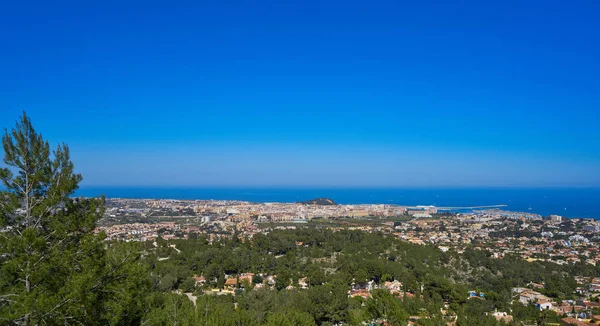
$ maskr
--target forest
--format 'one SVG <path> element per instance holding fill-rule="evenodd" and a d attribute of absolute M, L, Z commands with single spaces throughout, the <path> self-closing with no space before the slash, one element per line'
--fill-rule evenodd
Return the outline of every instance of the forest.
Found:
<path fill-rule="evenodd" d="M 440 325 L 453 320 L 458 325 L 495 325 L 500 323 L 486 313 L 497 311 L 513 312 L 513 324 L 559 322 L 561 317 L 548 311 L 541 312 L 533 306 L 524 306 L 515 301 L 510 288 L 525 285 L 530 282 L 546 283 L 544 294 L 563 299 L 571 298 L 577 285 L 572 275 L 598 275 L 599 270 L 582 264 L 565 266 L 548 263 L 527 262 L 517 257 L 494 259 L 484 251 L 471 248 L 461 254 L 452 251 L 442 252 L 435 247 L 410 244 L 387 235 L 357 231 L 333 231 L 315 228 L 301 228 L 296 230 L 277 230 L 265 235 L 259 234 L 250 239 L 235 237 L 211 243 L 201 236 L 193 239 L 149 242 L 140 244 L 151 279 L 151 289 L 160 300 L 153 302 L 153 308 L 162 312 L 153 315 L 157 323 L 167 324 L 176 317 L 190 324 L 212 323 L 238 325 L 311 325 L 360 324 L 386 321 L 393 325 L 404 325 L 410 320 L 420 325 Z M 266 276 L 275 275 L 277 284 L 256 289 L 253 284 L 236 283 L 234 295 L 202 294 L 225 287 L 225 275 L 232 277 L 248 273 L 254 274 L 253 281 L 263 283 Z M 383 289 L 372 290 L 372 298 L 348 297 L 350 288 L 371 282 L 374 287 L 393 280 L 402 282 L 402 295 L 393 295 Z M 192 292 L 199 298 L 195 306 L 184 296 L 176 293 Z M 484 294 L 484 299 L 468 299 L 469 290 Z M 207 281 L 201 285 L 196 285 L 193 275 L 203 275 Z M 307 289 L 300 289 L 297 282 L 302 279 L 311 285 Z"/>

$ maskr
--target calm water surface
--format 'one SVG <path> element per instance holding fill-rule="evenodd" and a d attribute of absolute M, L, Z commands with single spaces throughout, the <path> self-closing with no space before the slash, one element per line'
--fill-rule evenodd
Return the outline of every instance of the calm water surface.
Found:
<path fill-rule="evenodd" d="M 600 218 L 600 188 L 536 188 L 530 189 L 520 188 L 516 189 L 500 188 L 465 188 L 457 189 L 445 188 L 437 189 L 415 188 L 411 189 L 391 188 L 206 188 L 122 187 L 82 187 L 76 194 L 82 196 L 95 196 L 104 195 L 110 198 L 187 199 L 241 200 L 255 202 L 296 202 L 321 197 L 328 197 L 341 204 L 375 204 L 420 205 L 450 206 L 454 207 L 494 205 L 506 204 L 506 210 L 531 212 L 543 215 L 556 214 L 569 217 L 585 217 Z"/>

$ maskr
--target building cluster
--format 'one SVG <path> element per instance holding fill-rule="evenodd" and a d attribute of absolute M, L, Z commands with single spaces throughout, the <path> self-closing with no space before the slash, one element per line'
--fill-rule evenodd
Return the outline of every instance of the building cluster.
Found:
<path fill-rule="evenodd" d="M 475 211 L 467 213 L 438 214 L 437 208 L 432 206 L 405 207 L 393 205 L 310 205 L 298 203 L 254 203 L 239 201 L 206 201 L 109 199 L 106 214 L 97 231 L 106 233 L 108 240 L 141 241 L 153 240 L 159 237 L 164 239 L 185 238 L 201 235 L 212 241 L 225 237 L 251 238 L 258 233 L 266 233 L 278 229 L 294 229 L 300 227 L 326 227 L 335 230 L 345 229 L 385 233 L 415 244 L 437 246 L 442 252 L 453 251 L 462 254 L 468 247 L 488 252 L 492 258 L 501 259 L 508 255 L 516 255 L 528 261 L 541 261 L 559 264 L 600 264 L 600 221 L 591 219 L 567 219 L 555 214 L 544 218 L 535 214 L 503 211 L 498 209 Z M 525 304 L 534 303 L 539 310 L 552 310 L 580 323 L 590 316 L 590 310 L 600 307 L 600 279 L 578 277 L 577 300 L 559 301 L 544 294 L 544 284 L 530 283 L 527 287 L 513 289 L 515 300 Z M 273 287 L 277 281 L 274 275 L 264 275 L 261 283 L 255 284 L 250 273 L 227 277 L 224 288 L 207 290 L 214 293 L 233 293 L 252 283 L 252 288 Z M 348 296 L 368 298 L 377 286 L 368 282 L 354 285 L 349 291 Z M 402 282 L 392 281 L 379 286 L 399 296 L 412 295 L 401 290 Z M 495 319 L 507 321 L 513 317 L 503 312 L 492 312 Z M 288 289 L 309 287 L 305 278 L 294 284 L 289 284 Z M 473 291 L 467 298 L 484 299 L 483 295 Z M 196 276 L 196 284 L 201 285 L 207 281 L 202 276 Z"/>
<path fill-rule="evenodd" d="M 251 235 L 258 231 L 258 225 L 266 223 L 282 223 L 303 224 L 315 219 L 350 218 L 385 218 L 409 214 L 413 216 L 428 215 L 436 212 L 435 208 L 430 206 L 417 207 L 413 208 L 391 205 L 310 205 L 298 203 L 253 203 L 241 201 L 215 200 L 155 200 L 133 199 L 108 199 L 105 216 L 100 222 L 100 229 L 106 232 L 109 239 L 128 240 L 152 240 L 158 236 L 186 238 L 190 233 L 204 233 L 214 236 L 243 232 L 247 235 Z M 171 224 L 165 226 L 166 221 Z"/>
<path fill-rule="evenodd" d="M 466 246 L 470 246 L 487 251 L 496 258 L 501 258 L 507 255 L 518 255 L 529 261 L 546 261 L 558 264 L 565 264 L 582 262 L 594 265 L 600 261 L 600 232 L 595 229 L 600 225 L 599 221 L 588 219 L 573 219 L 557 221 L 551 219 L 531 218 L 523 216 L 507 218 L 503 212 L 478 212 L 434 219 L 417 219 L 402 223 L 394 227 L 394 234 L 405 241 L 417 244 L 433 244 L 443 251 L 447 251 L 451 249 L 461 252 Z"/>
<path fill-rule="evenodd" d="M 467 213 L 439 215 L 436 208 L 432 206 L 407 207 L 392 205 L 310 205 L 296 203 L 253 203 L 240 201 L 109 199 L 105 216 L 97 230 L 105 232 L 109 240 L 141 241 L 153 240 L 159 236 L 166 238 L 186 238 L 195 234 L 201 234 L 212 240 L 237 234 L 242 237 L 251 237 L 258 232 L 268 232 L 274 229 L 291 229 L 308 225 L 338 229 L 346 229 L 388 233 L 415 244 L 433 244 L 443 251 L 453 250 L 460 252 L 469 246 L 488 251 L 497 259 L 509 255 L 518 255 L 527 260 L 549 261 L 558 264 L 565 264 L 582 262 L 594 265 L 600 261 L 600 221 L 591 219 L 564 219 L 556 214 L 545 218 L 535 214 L 490 210 Z M 317 223 L 324 220 L 332 223 Z"/>
<path fill-rule="evenodd" d="M 549 310 L 553 311 L 559 315 L 566 315 L 566 320 L 576 320 L 580 323 L 586 324 L 592 321 L 592 310 L 600 308 L 600 303 L 596 300 L 590 300 L 590 293 L 587 288 L 594 293 L 596 298 L 600 293 L 597 286 L 600 282 L 600 278 L 593 278 L 577 277 L 576 280 L 581 287 L 577 289 L 578 294 L 585 294 L 580 299 L 574 300 L 555 300 L 537 291 L 544 289 L 544 285 L 540 284 L 530 283 L 528 288 L 513 288 L 512 291 L 519 302 L 524 305 L 535 304 L 536 308 L 541 311 L 545 310 Z M 586 288 L 583 293 L 579 291 Z"/>

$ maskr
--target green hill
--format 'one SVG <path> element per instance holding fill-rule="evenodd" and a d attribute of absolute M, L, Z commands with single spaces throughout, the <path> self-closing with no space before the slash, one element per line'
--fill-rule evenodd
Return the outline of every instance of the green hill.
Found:
<path fill-rule="evenodd" d="M 332 199 L 326 198 L 317 198 L 310 200 L 301 202 L 299 203 L 310 205 L 338 205 Z"/>

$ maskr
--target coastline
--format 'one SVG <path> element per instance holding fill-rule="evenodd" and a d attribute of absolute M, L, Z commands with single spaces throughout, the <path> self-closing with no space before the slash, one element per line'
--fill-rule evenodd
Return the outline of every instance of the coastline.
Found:
<path fill-rule="evenodd" d="M 293 203 L 316 198 L 330 198 L 339 204 L 352 205 L 364 204 L 406 206 L 430 205 L 438 207 L 465 207 L 499 205 L 508 205 L 501 210 L 515 213 L 520 212 L 544 216 L 559 215 L 568 218 L 589 218 L 600 219 L 600 205 L 596 205 L 600 200 L 600 188 L 319 188 L 233 187 L 229 188 L 191 187 L 98 187 L 84 186 L 75 193 L 76 196 L 94 197 L 104 195 L 108 198 L 198 200 L 236 200 L 257 203 Z"/>

